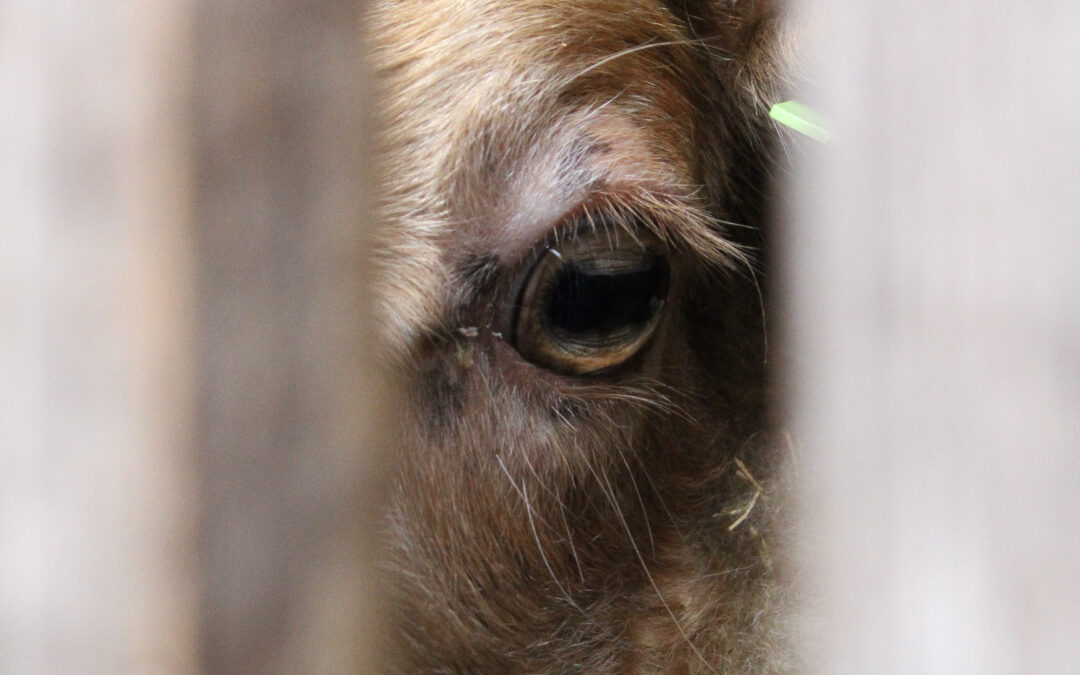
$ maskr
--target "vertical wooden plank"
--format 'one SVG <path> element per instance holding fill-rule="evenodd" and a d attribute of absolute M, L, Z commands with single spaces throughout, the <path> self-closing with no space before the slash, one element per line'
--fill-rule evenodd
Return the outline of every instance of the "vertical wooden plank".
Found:
<path fill-rule="evenodd" d="M 352 0 L 285 1 L 207 0 L 200 2 L 196 21 L 195 144 L 195 219 L 198 229 L 199 277 L 199 440 L 204 505 L 201 534 L 204 667 L 212 672 L 374 672 L 372 632 L 367 630 L 374 615 L 371 549 L 363 544 L 374 530 L 378 495 L 377 467 L 369 440 L 393 404 L 370 365 L 375 357 L 367 320 L 366 256 L 368 145 L 364 135 L 369 98 L 362 58 L 361 4 Z"/>
<path fill-rule="evenodd" d="M 13 0 L 0 7 L 0 298 L 0 672 L 373 672 L 378 608 L 372 572 L 379 487 L 379 434 L 394 400 L 374 369 L 367 296 L 366 93 L 359 2 L 73 2 Z"/>
<path fill-rule="evenodd" d="M 74 3 L 46 0 L 11 0 L 0 5 L 0 298 L 0 580 L 0 672 L 189 672 L 196 664 L 193 470 L 190 449 L 191 385 L 190 242 L 188 238 L 185 124 L 187 4 L 181 0 L 157 2 L 152 8 L 120 1 Z"/>
<path fill-rule="evenodd" d="M 1075 3 L 1054 0 L 1036 5 L 958 0 L 947 3 L 826 3 L 820 6 L 828 29 L 820 100 L 835 122 L 840 140 L 803 165 L 802 206 L 791 213 L 786 234 L 789 334 L 797 353 L 792 390 L 803 480 L 802 541 L 817 622 L 809 650 L 818 673 L 948 673 L 1073 672 L 1080 661 L 1080 452 L 1080 189 L 1080 10 Z"/>

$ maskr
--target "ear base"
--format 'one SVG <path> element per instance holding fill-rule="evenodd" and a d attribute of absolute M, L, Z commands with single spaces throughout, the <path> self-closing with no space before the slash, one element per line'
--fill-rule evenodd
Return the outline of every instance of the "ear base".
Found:
<path fill-rule="evenodd" d="M 734 82 L 736 95 L 749 99 L 753 104 L 767 112 L 772 105 L 784 99 L 783 92 L 788 88 L 789 78 L 793 68 L 795 46 L 790 27 L 783 14 L 782 3 L 769 1 L 747 3 L 754 6 L 753 11 L 738 27 L 737 42 L 738 46 L 737 57 L 742 62 L 735 73 Z"/>
<path fill-rule="evenodd" d="M 673 13 L 684 21 L 695 36 L 709 41 L 720 48 L 727 58 L 718 64 L 721 77 L 726 80 L 734 96 L 761 112 L 767 113 L 771 105 L 782 100 L 793 64 L 794 41 L 790 27 L 784 16 L 785 3 L 781 0 L 666 0 L 666 4 Z"/>

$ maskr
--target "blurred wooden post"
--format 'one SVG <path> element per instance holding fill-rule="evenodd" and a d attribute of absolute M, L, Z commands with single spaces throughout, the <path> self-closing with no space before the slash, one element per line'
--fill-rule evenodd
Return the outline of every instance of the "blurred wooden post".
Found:
<path fill-rule="evenodd" d="M 971 0 L 869 4 L 837 0 L 816 5 L 827 40 L 818 101 L 832 116 L 839 141 L 802 165 L 801 206 L 792 211 L 785 235 L 788 334 L 797 350 L 792 388 L 803 490 L 802 542 L 815 622 L 807 653 L 821 673 L 1066 673 L 1080 668 L 1080 191 L 1080 8 L 1067 0 L 1028 4 Z"/>
<path fill-rule="evenodd" d="M 17 673 L 190 671 L 196 666 L 195 487 L 192 445 L 192 257 L 185 113 L 189 27 L 187 2 L 166 0 L 150 6 L 119 2 L 72 3 L 60 0 L 11 0 L 0 8 L 0 473 L 0 672 Z"/>
<path fill-rule="evenodd" d="M 370 622 L 374 614 L 370 540 L 376 524 L 378 462 L 375 453 L 364 452 L 393 403 L 375 375 L 368 309 L 366 250 L 370 154 L 365 132 L 371 93 L 366 86 L 360 4 L 354 0 L 283 0 L 266 4 L 243 0 L 201 0 L 195 19 L 193 216 L 199 264 L 198 349 L 198 439 L 203 509 L 201 536 L 204 665 L 216 673 L 373 672 Z"/>
<path fill-rule="evenodd" d="M 87 672 L 372 672 L 377 606 L 372 580 L 373 538 L 379 501 L 381 426 L 394 399 L 375 373 L 367 301 L 367 105 L 359 2 L 161 0 L 151 3 L 12 0 L 0 6 L 0 470 L 0 671 L 7 673 Z"/>

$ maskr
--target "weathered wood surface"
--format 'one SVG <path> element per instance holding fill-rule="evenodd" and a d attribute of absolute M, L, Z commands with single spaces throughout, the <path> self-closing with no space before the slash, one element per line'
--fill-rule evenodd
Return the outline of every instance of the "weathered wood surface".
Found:
<path fill-rule="evenodd" d="M 788 335 L 798 351 L 791 384 L 803 487 L 802 520 L 806 586 L 815 590 L 817 622 L 808 650 L 820 673 L 1066 673 L 1080 668 L 1080 234 L 1080 14 L 1075 2 L 1012 3 L 964 0 L 947 3 L 820 3 L 822 35 L 827 36 L 817 100 L 832 114 L 839 141 L 805 163 L 801 205 L 791 215 L 785 237 Z"/>
<path fill-rule="evenodd" d="M 216 672 L 371 672 L 367 626 L 373 609 L 370 568 L 371 547 L 363 545 L 374 529 L 377 498 L 370 459 L 359 451 L 386 415 L 386 393 L 370 370 L 374 354 L 369 333 L 366 252 L 368 145 L 363 134 L 370 94 L 366 89 L 359 3 L 351 0 L 257 3 L 240 0 L 201 1 L 195 14 L 193 216 L 198 264 L 198 444 L 203 510 L 200 533 L 204 663 Z"/>
<path fill-rule="evenodd" d="M 152 3 L 13 0 L 0 4 L 0 458 L 0 671 L 7 673 L 96 672 L 371 672 L 374 636 L 370 545 L 379 480 L 372 439 L 386 394 L 372 370 L 366 287 L 366 89 L 358 2 L 163 1 Z"/>

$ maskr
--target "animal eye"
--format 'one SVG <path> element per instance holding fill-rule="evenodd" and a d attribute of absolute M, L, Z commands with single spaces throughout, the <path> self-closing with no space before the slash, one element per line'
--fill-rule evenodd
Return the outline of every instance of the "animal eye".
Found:
<path fill-rule="evenodd" d="M 564 373 L 585 374 L 616 366 L 626 361 L 645 345 L 657 326 L 667 296 L 670 272 L 667 257 L 658 249 L 638 241 L 620 242 L 601 229 L 583 233 L 563 244 L 547 248 L 531 270 L 522 291 L 514 319 L 514 345 L 525 358 L 539 365 Z"/>

